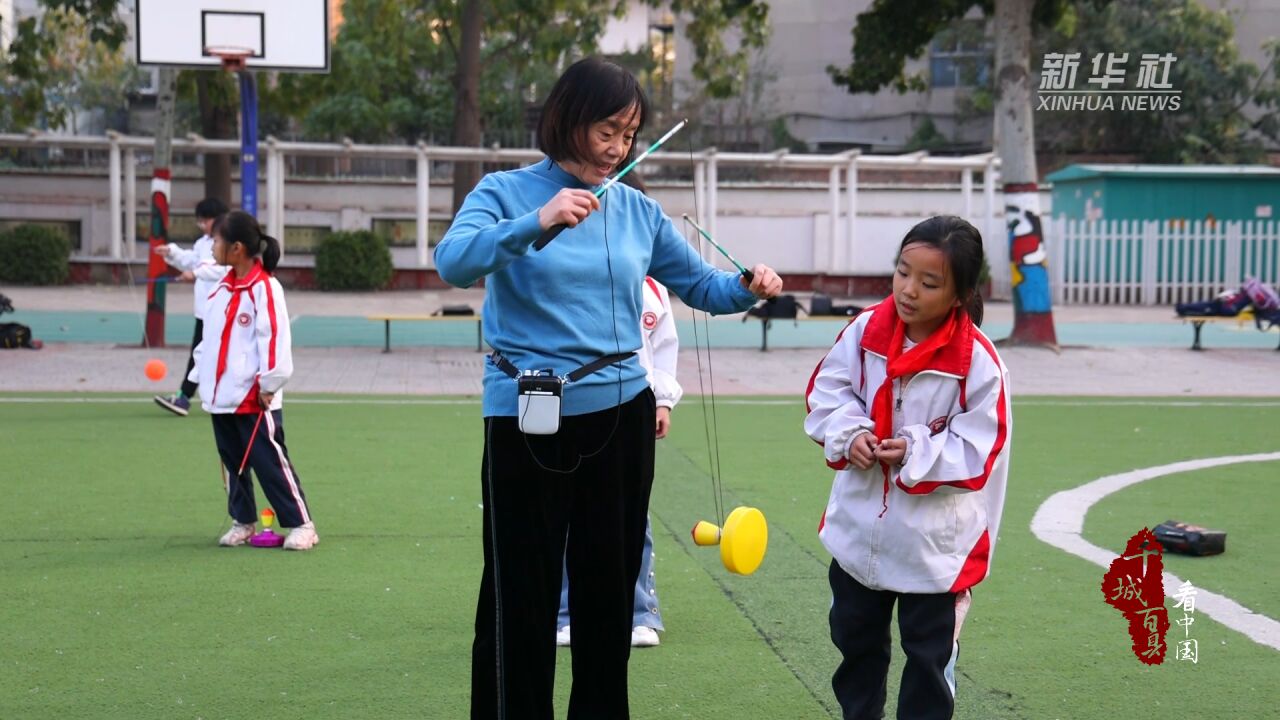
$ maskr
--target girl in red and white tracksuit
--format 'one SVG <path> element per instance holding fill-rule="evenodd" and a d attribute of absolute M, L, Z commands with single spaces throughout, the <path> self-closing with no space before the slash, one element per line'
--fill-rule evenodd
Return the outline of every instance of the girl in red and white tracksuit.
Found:
<path fill-rule="evenodd" d="M 290 550 L 309 550 L 318 540 L 307 501 L 285 445 L 282 411 L 282 389 L 293 372 L 289 317 L 280 283 L 271 274 L 280 258 L 279 242 L 263 233 L 254 217 L 238 210 L 220 217 L 214 228 L 214 259 L 232 269 L 208 296 L 202 341 L 195 351 L 195 366 L 189 378 L 198 383 L 203 409 L 211 415 L 217 448 L 224 468 L 229 512 L 235 523 L 218 542 L 226 547 L 244 544 L 254 533 L 257 510 L 249 472 L 252 468 L 282 527 L 293 528 L 283 546 Z"/>
<path fill-rule="evenodd" d="M 844 658 L 833 676 L 833 688 L 846 718 L 882 718 L 890 653 L 890 622 L 895 602 L 898 606 L 900 643 L 906 656 L 898 702 L 898 718 L 951 718 L 955 692 L 954 670 L 960 628 L 971 599 L 970 588 L 988 576 L 1004 500 L 1011 445 L 1011 408 L 1008 373 L 990 340 L 979 329 L 983 308 L 976 287 L 984 257 L 979 232 L 959 217 L 934 217 L 915 226 L 902 242 L 890 297 L 868 309 L 845 328 L 813 374 L 807 393 L 806 433 L 821 445 L 828 466 L 837 471 L 818 535 L 834 557 L 829 572 L 833 596 L 830 618 L 832 638 Z"/>

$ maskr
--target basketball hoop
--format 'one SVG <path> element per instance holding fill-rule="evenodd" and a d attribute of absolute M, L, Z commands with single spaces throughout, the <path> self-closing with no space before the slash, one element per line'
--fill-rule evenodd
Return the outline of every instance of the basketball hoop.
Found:
<path fill-rule="evenodd" d="M 254 54 L 252 49 L 238 46 L 222 45 L 204 47 L 205 55 L 219 57 L 222 62 L 222 68 L 227 71 L 236 72 L 245 70 L 247 59 Z"/>

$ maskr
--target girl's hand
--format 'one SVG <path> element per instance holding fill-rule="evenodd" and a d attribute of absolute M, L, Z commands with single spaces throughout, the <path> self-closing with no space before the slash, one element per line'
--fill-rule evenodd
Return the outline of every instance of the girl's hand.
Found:
<path fill-rule="evenodd" d="M 877 442 L 875 435 L 869 432 L 862 432 L 855 437 L 851 443 L 847 454 L 851 463 L 860 470 L 867 470 L 876 462 L 875 455 L 875 450 Z"/>
<path fill-rule="evenodd" d="M 161 245 L 154 248 L 154 253 L 163 257 L 167 258 L 170 253 L 170 249 L 168 245 Z"/>
<path fill-rule="evenodd" d="M 275 393 L 260 392 L 259 398 L 261 405 L 264 410 L 269 410 L 274 397 Z"/>
<path fill-rule="evenodd" d="M 745 275 L 740 275 L 740 281 L 742 285 L 758 298 L 765 299 L 775 298 L 781 294 L 783 287 L 783 282 L 779 275 L 771 268 L 763 264 L 758 264 L 751 269 L 753 280 L 748 284 Z"/>
<path fill-rule="evenodd" d="M 875 449 L 875 457 L 878 462 L 882 462 L 888 465 L 896 465 L 901 463 L 905 456 L 907 447 L 907 440 L 904 438 L 895 438 L 881 441 Z"/>
<path fill-rule="evenodd" d="M 583 221 L 592 211 L 600 208 L 599 201 L 592 192 L 581 189 L 565 188 L 560 191 L 538 211 L 539 226 L 544 230 L 563 224 L 571 228 Z"/>
<path fill-rule="evenodd" d="M 658 407 L 656 410 L 656 439 L 662 439 L 667 436 L 671 424 L 670 417 L 671 412 L 670 408 L 664 407 Z"/>
<path fill-rule="evenodd" d="M 181 273 L 180 278 L 182 281 L 189 282 L 193 281 L 195 278 L 194 273 L 190 271 L 185 271 Z"/>

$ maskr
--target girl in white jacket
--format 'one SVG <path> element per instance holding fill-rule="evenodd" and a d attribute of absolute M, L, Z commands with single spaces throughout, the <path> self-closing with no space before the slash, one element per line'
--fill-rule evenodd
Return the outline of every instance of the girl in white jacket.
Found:
<path fill-rule="evenodd" d="M 216 263 L 213 258 L 212 224 L 229 209 L 218 198 L 206 198 L 197 204 L 195 210 L 196 222 L 203 234 L 193 245 L 190 250 L 185 250 L 172 242 L 155 248 L 156 254 L 162 256 L 168 264 L 182 271 L 181 279 L 194 282 L 194 294 L 193 311 L 195 318 L 195 327 L 189 360 L 180 390 L 177 394 L 168 397 L 157 395 L 153 400 L 160 406 L 179 416 L 187 417 L 190 406 L 190 399 L 194 397 L 197 385 L 187 378 L 194 366 L 194 350 L 203 337 L 203 324 L 204 308 L 208 297 L 218 282 L 226 275 L 228 268 Z"/>
<path fill-rule="evenodd" d="M 833 676 L 833 688 L 846 718 L 882 718 L 890 653 L 890 618 L 897 603 L 900 640 L 906 659 L 898 702 L 898 718 L 951 718 L 954 705 L 954 669 L 960 629 L 971 599 L 970 588 L 988 575 L 1004 499 L 1011 443 L 1011 407 L 1007 371 L 991 342 L 979 329 L 983 306 L 976 285 L 984 259 L 980 233 L 962 218 L 934 217 L 911 228 L 901 246 L 890 297 L 865 311 L 844 329 L 811 378 L 807 395 L 806 433 L 822 446 L 827 465 L 837 471 L 818 535 L 834 557 L 828 573 L 833 594 L 830 616 L 832 638 L 844 658 Z"/>
<path fill-rule="evenodd" d="M 271 274 L 280 259 L 279 242 L 263 233 L 254 217 L 241 211 L 233 211 L 221 217 L 214 227 L 214 260 L 231 268 L 207 299 L 203 339 L 195 351 L 195 368 L 188 377 L 198 383 L 203 409 L 211 415 L 217 448 L 224 468 L 229 512 L 235 523 L 218 541 L 221 546 L 243 545 L 254 533 L 257 509 L 248 469 L 252 468 L 282 527 L 293 528 L 283 544 L 287 550 L 307 550 L 319 541 L 309 508 L 284 442 L 281 390 L 293 372 L 289 318 L 281 285 Z"/>
<path fill-rule="evenodd" d="M 647 374 L 647 379 L 656 401 L 655 439 L 664 439 L 670 431 L 672 410 L 682 397 L 683 389 L 676 377 L 679 342 L 667 288 L 650 277 L 646 277 L 643 289 L 643 309 L 641 317 L 642 346 L 638 352 L 639 359 Z M 632 647 L 653 647 L 660 644 L 659 630 L 665 632 L 657 598 L 651 521 L 647 520 L 640 572 L 634 589 Z M 562 587 L 556 639 L 557 646 L 571 646 L 571 629 L 568 605 L 568 571 L 562 571 Z M 643 184 L 638 185 L 627 183 L 644 191 Z"/>

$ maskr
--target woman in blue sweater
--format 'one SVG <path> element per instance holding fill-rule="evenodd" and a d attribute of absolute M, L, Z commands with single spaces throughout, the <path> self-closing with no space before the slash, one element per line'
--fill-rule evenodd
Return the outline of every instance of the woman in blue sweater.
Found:
<path fill-rule="evenodd" d="M 734 313 L 781 292 L 783 282 L 771 268 L 757 264 L 752 282 L 704 263 L 654 201 L 619 182 L 598 201 L 591 192 L 630 160 L 648 111 L 647 99 L 631 73 L 607 61 L 589 57 L 572 65 L 555 84 L 544 106 L 537 133 L 544 160 L 525 168 L 486 175 L 466 199 L 434 255 L 442 279 L 465 288 L 486 277 L 483 333 L 496 352 L 485 366 L 483 403 L 485 451 L 482 467 L 484 569 L 478 603 L 472 661 L 472 718 L 551 719 L 555 663 L 555 638 L 562 560 L 567 563 L 574 630 L 569 718 L 628 718 L 627 663 L 630 652 L 633 589 L 639 571 L 654 459 L 655 400 L 635 351 L 641 347 L 642 281 L 649 274 L 692 306 L 714 313 Z M 516 373 L 549 368 L 555 376 L 565 376 L 609 356 L 625 356 L 564 385 L 561 423 L 553 435 L 521 431 Z M 569 228 L 539 252 L 532 247 L 542 234 L 561 224 Z"/>

